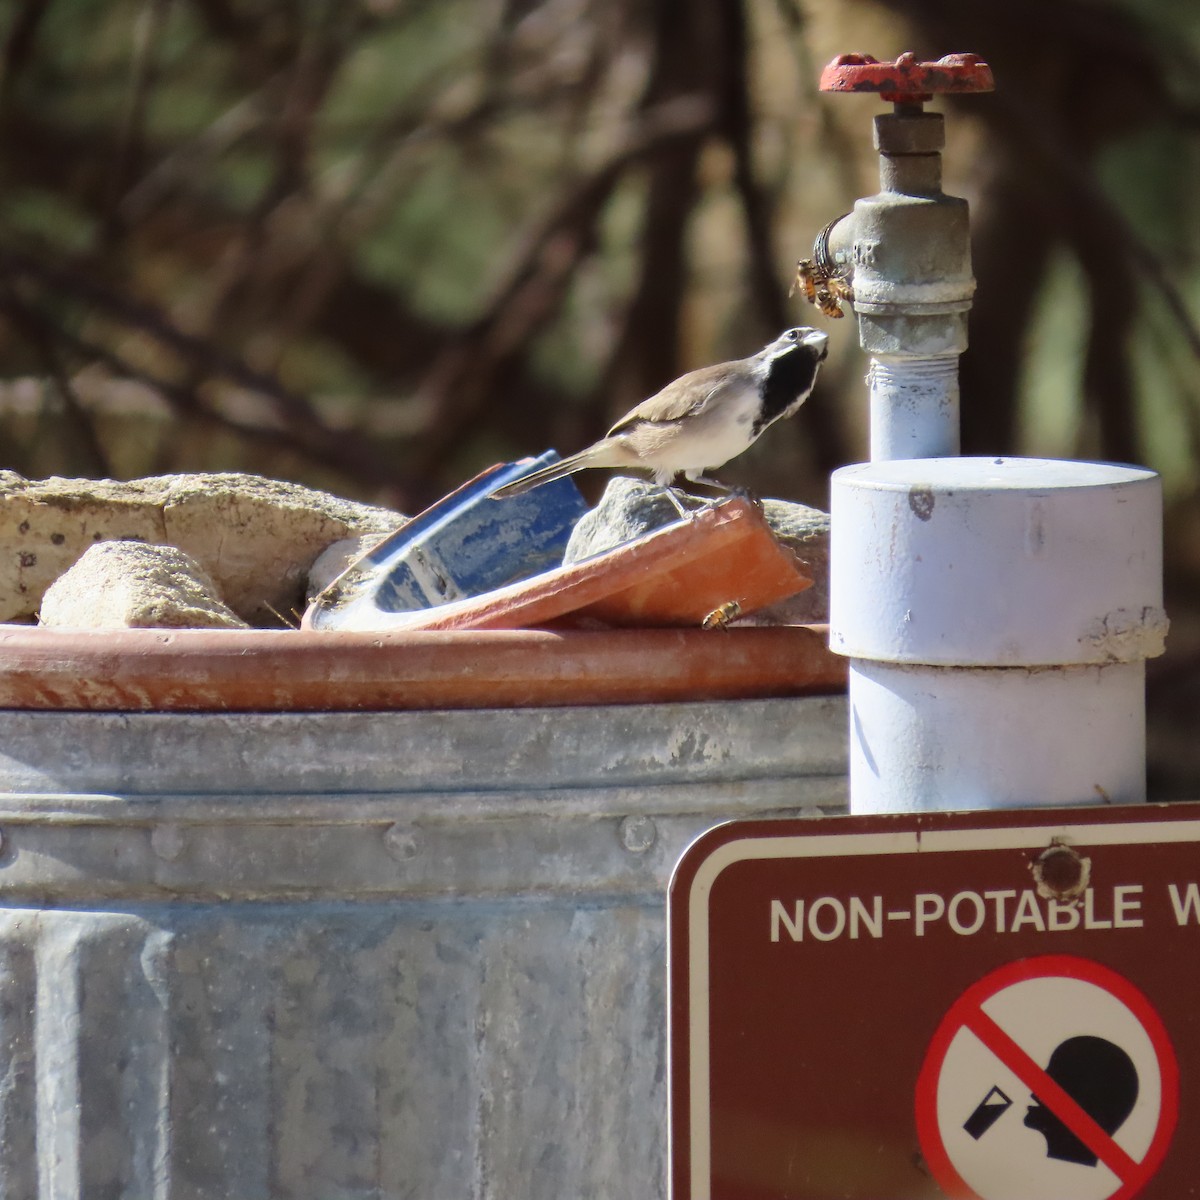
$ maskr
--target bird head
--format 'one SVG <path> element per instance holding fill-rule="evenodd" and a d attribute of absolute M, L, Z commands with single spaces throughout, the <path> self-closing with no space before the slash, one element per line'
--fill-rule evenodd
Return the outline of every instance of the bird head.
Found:
<path fill-rule="evenodd" d="M 820 367 L 828 353 L 828 335 L 809 326 L 788 329 L 757 355 L 755 373 L 759 380 L 761 396 L 761 413 L 755 424 L 755 436 L 775 420 L 792 415 L 812 391 Z"/>
<path fill-rule="evenodd" d="M 828 335 L 822 331 L 809 327 L 795 327 L 784 332 L 761 353 L 769 360 L 800 347 L 808 349 L 814 356 L 818 362 L 824 361 L 828 352 Z"/>

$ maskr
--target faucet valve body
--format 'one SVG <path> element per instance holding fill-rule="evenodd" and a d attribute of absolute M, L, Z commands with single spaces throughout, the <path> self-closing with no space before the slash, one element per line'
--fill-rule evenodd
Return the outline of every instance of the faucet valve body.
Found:
<path fill-rule="evenodd" d="M 958 454 L 959 446 L 957 358 L 967 347 L 967 315 L 976 285 L 971 271 L 968 202 L 942 192 L 941 153 L 945 140 L 943 115 L 924 111 L 922 105 L 937 93 L 991 90 L 991 70 L 974 55 L 952 55 L 933 63 L 920 63 L 910 54 L 884 64 L 864 55 L 841 55 L 821 74 L 821 90 L 836 92 L 873 92 L 894 103 L 894 111 L 874 117 L 874 144 L 880 155 L 880 192 L 858 200 L 852 211 L 822 234 L 814 254 L 818 266 L 846 281 L 859 321 L 860 345 L 873 358 L 868 378 L 871 394 L 871 459 L 911 458 Z"/>

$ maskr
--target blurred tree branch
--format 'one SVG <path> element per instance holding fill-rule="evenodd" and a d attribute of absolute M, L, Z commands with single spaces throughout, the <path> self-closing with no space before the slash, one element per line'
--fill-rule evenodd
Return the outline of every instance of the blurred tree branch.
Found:
<path fill-rule="evenodd" d="M 609 158 L 588 176 L 568 187 L 549 215 L 528 232 L 480 317 L 442 349 L 419 386 L 418 394 L 437 414 L 419 459 L 423 471 L 436 470 L 492 396 L 499 375 L 553 315 L 576 268 L 596 247 L 596 225 L 604 206 L 625 172 L 653 154 L 661 164 L 664 147 L 693 144 L 713 125 L 712 109 L 704 100 L 684 96 L 666 102 L 644 114 Z"/>
<path fill-rule="evenodd" d="M 322 421 L 305 398 L 287 389 L 276 377 L 256 370 L 224 352 L 212 342 L 183 332 L 156 310 L 111 291 L 90 278 L 65 268 L 50 267 L 26 255 L 11 252 L 0 254 L 0 272 L 9 285 L 4 303 L 24 325 L 36 328 L 43 346 L 59 341 L 78 354 L 102 361 L 119 373 L 149 384 L 177 403 L 181 397 L 194 398 L 198 381 L 221 378 L 268 399 L 278 419 L 278 425 L 259 429 L 261 437 L 286 435 L 294 446 L 349 472 L 359 472 L 380 487 L 393 482 L 392 466 L 379 456 L 371 442 L 352 431 L 332 429 Z M 22 280 L 34 281 L 60 301 L 81 303 L 131 331 L 147 335 L 182 360 L 195 383 L 179 388 L 164 377 L 136 369 L 129 360 L 92 341 L 73 335 L 65 324 L 52 320 L 45 310 L 19 298 L 16 288 Z M 216 411 L 190 401 L 183 407 L 190 412 L 204 412 L 209 420 L 222 420 Z M 259 428 L 250 423 L 237 423 L 238 432 L 247 433 Z"/>

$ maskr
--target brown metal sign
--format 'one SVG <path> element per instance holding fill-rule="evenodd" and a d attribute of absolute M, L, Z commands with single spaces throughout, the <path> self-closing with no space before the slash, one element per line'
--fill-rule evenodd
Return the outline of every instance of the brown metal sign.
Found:
<path fill-rule="evenodd" d="M 669 894 L 672 1200 L 1172 1200 L 1200 1196 L 1200 805 L 1149 805 L 1137 807 L 735 822 L 707 832 L 680 859 Z"/>

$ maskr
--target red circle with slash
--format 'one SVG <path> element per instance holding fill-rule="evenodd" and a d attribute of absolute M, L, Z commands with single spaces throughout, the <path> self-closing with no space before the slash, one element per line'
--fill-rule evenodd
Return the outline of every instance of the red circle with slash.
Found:
<path fill-rule="evenodd" d="M 923 1154 L 933 1176 L 951 1200 L 1019 1200 L 1011 1179 L 993 1184 L 974 1160 L 974 1147 L 1013 1102 L 999 1087 L 991 1089 L 1003 1098 L 986 1111 L 987 1095 L 959 1132 L 961 1113 L 949 1118 L 939 1106 L 948 1059 L 987 1061 L 1030 1092 L 1034 1104 L 1081 1152 L 1073 1172 L 1080 1189 L 1068 1195 L 1092 1200 L 1129 1200 L 1139 1194 L 1162 1164 L 1178 1119 L 1180 1070 L 1166 1028 L 1148 999 L 1126 978 L 1094 961 L 1069 955 L 1049 955 L 1020 960 L 995 970 L 967 989 L 944 1016 L 929 1046 L 916 1086 L 916 1121 Z M 1156 1094 L 1146 1097 L 1144 1088 L 1135 1108 L 1148 1105 L 1152 1125 L 1146 1129 L 1145 1145 L 1132 1152 L 1118 1143 L 1047 1070 L 1044 1047 L 1035 1057 L 1026 1046 L 1029 1028 L 1058 1025 L 1063 1035 L 1090 1030 L 1093 1024 L 1075 1008 L 1028 1003 L 1041 991 L 1065 987 L 1096 998 L 1143 1045 L 1142 1058 L 1158 1069 Z M 1056 1179 L 1073 1175 L 1047 1151 L 1046 1167 L 1031 1158 L 1026 1165 L 1032 1179 L 1056 1170 Z M 1088 1159 L 1107 1168 L 1110 1175 L 1088 1170 Z M 1022 1019 L 1021 1006 L 1029 1007 L 1030 1024 Z M 1007 1008 L 1011 1015 L 998 1021 L 995 1014 Z"/>

